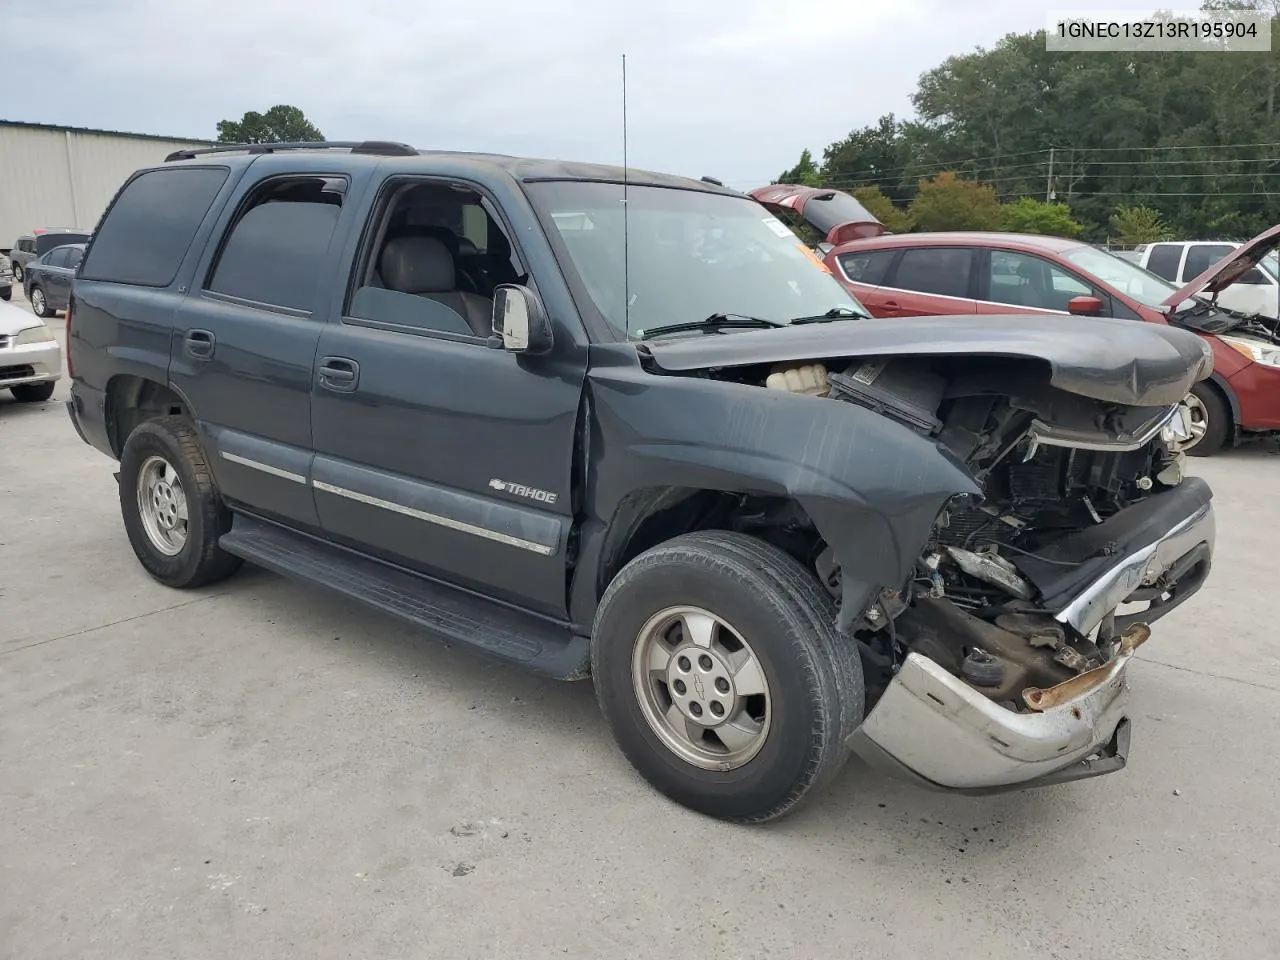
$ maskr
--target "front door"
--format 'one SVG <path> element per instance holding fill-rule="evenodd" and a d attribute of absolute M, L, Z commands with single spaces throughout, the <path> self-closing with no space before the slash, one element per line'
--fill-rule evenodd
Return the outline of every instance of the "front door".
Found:
<path fill-rule="evenodd" d="M 571 478 L 576 424 L 586 365 L 565 342 L 549 356 L 526 359 L 487 342 L 492 290 L 485 276 L 474 276 L 458 263 L 462 236 L 488 244 L 479 254 L 501 256 L 511 249 L 495 209 L 462 185 L 392 177 L 375 196 L 363 248 L 352 248 L 340 275 L 357 274 L 350 299 L 336 306 L 318 341 L 312 409 L 315 458 L 312 477 L 318 514 L 326 534 L 420 572 L 550 616 L 565 617 L 567 553 L 572 517 Z"/>

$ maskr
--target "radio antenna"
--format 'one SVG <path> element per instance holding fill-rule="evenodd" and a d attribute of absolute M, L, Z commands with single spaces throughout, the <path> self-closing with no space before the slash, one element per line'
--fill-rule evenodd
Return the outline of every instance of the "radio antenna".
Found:
<path fill-rule="evenodd" d="M 629 319 L 630 296 L 629 291 L 629 242 L 628 175 L 627 116 L 626 83 L 626 53 L 621 56 L 622 86 L 622 133 L 623 155 L 623 203 L 624 225 L 624 325 L 626 334 L 630 334 Z"/>

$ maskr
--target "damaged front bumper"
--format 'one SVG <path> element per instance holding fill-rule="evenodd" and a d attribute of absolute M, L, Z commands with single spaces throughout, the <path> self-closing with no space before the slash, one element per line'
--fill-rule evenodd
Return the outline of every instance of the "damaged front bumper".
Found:
<path fill-rule="evenodd" d="M 1127 667 L 1146 628 L 1136 622 L 1105 665 L 1078 677 L 1030 699 L 1043 708 L 1019 713 L 996 703 L 925 656 L 911 652 L 851 741 L 849 746 L 871 765 L 930 787 L 961 792 L 986 793 L 1065 782 L 1114 772 L 1125 767 L 1129 738 Z M 1206 503 L 1157 538 L 1127 552 L 1097 578 L 1086 584 L 1059 612 L 1061 622 L 1097 622 L 1123 602 L 1151 600 L 1151 584 L 1158 583 L 1180 602 L 1202 585 L 1215 538 L 1212 504 Z M 1126 622 L 1155 620 L 1177 604 L 1152 602 L 1148 610 L 1122 619 Z"/>

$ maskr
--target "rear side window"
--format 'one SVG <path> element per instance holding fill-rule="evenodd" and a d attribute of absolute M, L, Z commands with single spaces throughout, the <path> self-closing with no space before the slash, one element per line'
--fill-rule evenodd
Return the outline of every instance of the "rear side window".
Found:
<path fill-rule="evenodd" d="M 229 174 L 227 168 L 176 168 L 150 171 L 138 176 L 128 183 L 117 197 L 96 233 L 81 273 L 81 278 L 159 287 L 167 286 L 172 282 L 200 224 Z"/>
<path fill-rule="evenodd" d="M 893 250 L 878 250 L 845 254 L 839 258 L 840 265 L 850 281 L 871 285 L 878 285 L 882 283 L 897 251 Z"/>
<path fill-rule="evenodd" d="M 302 311 L 312 310 L 325 263 L 325 256 L 341 211 L 341 198 L 347 182 L 342 178 L 305 177 L 271 180 L 255 191 L 227 234 L 207 286 L 209 291 L 256 303 Z"/>
<path fill-rule="evenodd" d="M 1182 255 L 1183 247 L 1178 244 L 1157 244 L 1152 247 L 1146 266 L 1148 270 L 1167 280 L 1178 281 L 1178 270 Z"/>
<path fill-rule="evenodd" d="M 973 251 L 965 248 L 922 248 L 905 250 L 902 258 L 898 264 L 892 286 L 910 291 L 963 298 L 969 298 L 970 275 L 973 259 Z"/>
<path fill-rule="evenodd" d="M 1183 281 L 1190 281 L 1216 263 L 1231 254 L 1235 248 L 1229 244 L 1193 244 L 1188 249 L 1183 271 Z"/>

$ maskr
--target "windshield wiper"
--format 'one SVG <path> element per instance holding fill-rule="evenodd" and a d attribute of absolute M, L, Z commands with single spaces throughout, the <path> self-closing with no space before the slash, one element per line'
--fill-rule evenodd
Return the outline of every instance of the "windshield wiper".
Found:
<path fill-rule="evenodd" d="M 822 314 L 794 318 L 790 320 L 790 325 L 797 325 L 826 322 L 838 319 L 851 318 L 872 319 L 869 314 L 847 305 L 834 307 Z"/>
<path fill-rule="evenodd" d="M 715 330 L 737 328 L 775 328 L 786 324 L 755 317 L 736 314 L 715 313 L 701 321 L 692 321 L 663 325 L 636 331 L 638 337 L 645 338 L 670 333 L 700 330 Z"/>

